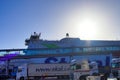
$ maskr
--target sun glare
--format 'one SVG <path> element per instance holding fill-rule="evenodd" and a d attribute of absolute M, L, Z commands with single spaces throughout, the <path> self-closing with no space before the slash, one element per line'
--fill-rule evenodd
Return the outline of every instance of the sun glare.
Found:
<path fill-rule="evenodd" d="M 90 39 L 94 39 L 96 37 L 97 31 L 97 27 L 96 29 L 97 25 L 96 21 L 95 21 L 91 19 L 86 18 L 77 24 L 77 28 L 75 29 L 77 29 L 77 33 L 80 34 L 80 38 L 90 40 Z"/>

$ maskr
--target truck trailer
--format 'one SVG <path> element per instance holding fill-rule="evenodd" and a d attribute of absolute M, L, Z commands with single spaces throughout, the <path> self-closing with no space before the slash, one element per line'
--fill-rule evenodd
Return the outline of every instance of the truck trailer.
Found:
<path fill-rule="evenodd" d="M 60 79 L 61 78 L 69 78 L 70 70 L 70 64 L 65 63 L 57 64 L 39 64 L 33 63 L 31 64 L 25 64 L 18 67 L 18 71 L 16 76 L 16 80 L 29 80 L 30 79 L 35 80 L 45 78 L 52 77 Z"/>
<path fill-rule="evenodd" d="M 16 76 L 16 80 L 42 80 L 48 78 L 55 78 L 59 80 L 66 79 L 71 80 L 69 79 L 76 80 L 87 80 L 87 77 L 90 76 L 98 76 L 97 78 L 100 76 L 98 75 L 93 75 L 94 73 L 98 73 L 97 65 L 96 67 L 94 63 L 94 66 L 92 66 L 92 68 L 91 69 L 91 65 L 88 61 L 89 60 L 80 60 L 82 61 L 77 61 L 69 63 L 50 63 L 52 64 L 47 63 L 43 63 L 37 64 L 39 63 L 24 64 L 18 67 L 17 75 Z M 97 77 L 93 77 L 95 78 Z M 93 62 L 92 64 L 93 65 Z"/>

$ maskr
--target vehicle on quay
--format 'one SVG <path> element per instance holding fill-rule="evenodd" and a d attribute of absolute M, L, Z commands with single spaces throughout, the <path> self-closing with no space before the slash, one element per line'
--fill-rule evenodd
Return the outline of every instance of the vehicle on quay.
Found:
<path fill-rule="evenodd" d="M 18 68 L 12 65 L 9 65 L 9 67 L 6 63 L 6 61 L 0 61 L 0 80 L 6 80 L 10 78 L 15 79 L 17 70 Z"/>
<path fill-rule="evenodd" d="M 46 64 L 42 63 L 44 64 L 32 63 L 30 64 L 24 64 L 18 67 L 18 71 L 16 75 L 16 80 L 24 80 L 29 79 L 36 80 L 46 78 L 52 77 L 55 78 L 60 78 L 58 79 L 63 78 L 69 78 L 70 68 L 70 64 L 65 63 L 57 64 L 58 63 L 54 64 Z"/>
<path fill-rule="evenodd" d="M 77 61 L 77 62 L 76 61 L 75 62 L 71 62 L 71 63 L 51 63 L 50 65 L 49 63 L 41 63 L 41 64 L 38 64 L 38 63 L 24 64 L 18 67 L 18 70 L 16 75 L 16 80 L 26 80 L 26 79 L 30 79 L 30 80 L 42 80 L 42 79 L 46 79 L 46 78 L 56 78 L 56 79 L 61 79 L 62 80 L 62 79 L 72 79 L 72 80 L 87 80 L 87 78 L 88 76 L 96 76 L 96 77 L 94 77 L 95 80 L 97 79 L 98 80 L 99 77 L 99 80 L 100 80 L 100 76 L 96 74 L 98 74 L 98 69 L 97 68 L 98 68 L 96 63 L 91 63 L 91 64 L 88 62 L 88 60 Z M 91 77 L 91 79 L 93 79 L 93 77 Z M 90 77 L 89 77 L 90 80 Z"/>
<path fill-rule="evenodd" d="M 120 58 L 113 58 L 111 64 L 111 72 L 113 76 L 114 77 L 119 79 L 117 80 L 120 80 Z"/>

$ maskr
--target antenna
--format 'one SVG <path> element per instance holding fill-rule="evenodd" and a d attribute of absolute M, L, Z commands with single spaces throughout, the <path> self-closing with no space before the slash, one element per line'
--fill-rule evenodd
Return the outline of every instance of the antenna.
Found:
<path fill-rule="evenodd" d="M 41 33 L 39 33 L 38 37 L 40 38 L 41 37 Z"/>
<path fill-rule="evenodd" d="M 70 34 L 66 33 L 66 37 L 69 37 L 69 35 Z"/>

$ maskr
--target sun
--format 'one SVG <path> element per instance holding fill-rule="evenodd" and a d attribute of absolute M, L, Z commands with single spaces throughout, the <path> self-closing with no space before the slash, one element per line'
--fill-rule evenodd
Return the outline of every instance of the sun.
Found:
<path fill-rule="evenodd" d="M 88 18 L 84 18 L 84 19 L 77 23 L 76 26 L 76 31 L 80 36 L 81 40 L 82 39 L 90 40 L 95 38 L 97 33 L 97 25 L 96 21 Z"/>

